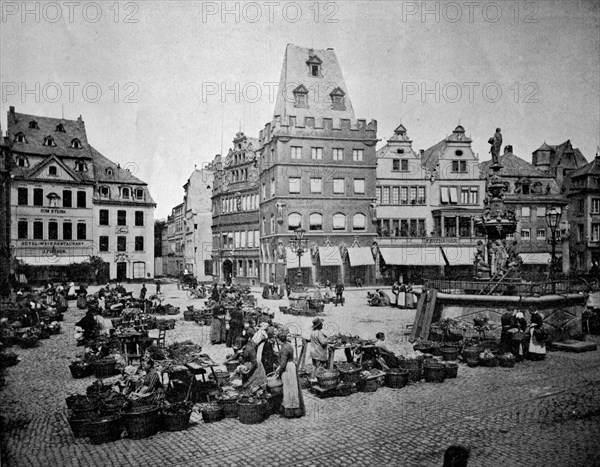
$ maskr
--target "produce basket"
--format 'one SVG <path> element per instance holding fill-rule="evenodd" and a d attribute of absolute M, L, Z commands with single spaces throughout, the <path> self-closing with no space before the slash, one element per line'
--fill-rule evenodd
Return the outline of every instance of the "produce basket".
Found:
<path fill-rule="evenodd" d="M 235 371 L 236 370 L 240 363 L 238 360 L 232 360 L 224 363 L 228 372 L 231 373 Z"/>
<path fill-rule="evenodd" d="M 194 311 L 186 310 L 185 312 L 184 310 L 183 317 L 184 321 L 194 321 L 195 319 L 195 313 Z"/>
<path fill-rule="evenodd" d="M 19 339 L 19 346 L 24 349 L 29 348 L 33 348 L 37 346 L 38 346 L 39 341 L 37 337 L 35 336 L 24 336 Z"/>
<path fill-rule="evenodd" d="M 423 368 L 424 377 L 427 382 L 443 383 L 446 377 L 446 370 L 444 365 L 440 363 L 435 362 L 431 362 L 425 364 Z"/>
<path fill-rule="evenodd" d="M 394 388 L 402 388 L 407 385 L 410 377 L 410 374 L 408 370 L 396 368 L 393 368 L 386 374 L 385 379 L 385 383 L 387 387 Z"/>
<path fill-rule="evenodd" d="M 298 376 L 300 387 L 302 389 L 309 389 L 311 385 L 310 380 L 310 375 L 308 372 L 304 371 L 299 371 Z"/>
<path fill-rule="evenodd" d="M 89 419 L 93 417 L 95 413 L 97 413 L 99 408 L 99 404 L 96 400 L 88 398 L 78 398 L 73 404 L 71 408 L 73 414 L 73 418 L 80 419 Z"/>
<path fill-rule="evenodd" d="M 210 423 L 217 422 L 223 420 L 224 416 L 223 408 L 219 405 L 215 404 L 207 404 L 202 408 L 201 412 L 204 423 Z"/>
<path fill-rule="evenodd" d="M 271 374 L 267 376 L 267 385 L 271 393 L 275 395 L 278 394 L 282 394 L 283 392 L 283 383 L 281 379 L 276 377 L 275 373 L 271 373 Z"/>
<path fill-rule="evenodd" d="M 445 374 L 447 379 L 456 378 L 457 378 L 458 368 L 458 364 L 456 363 L 451 362 L 447 362 L 444 364 L 445 368 Z"/>
<path fill-rule="evenodd" d="M 472 347 L 467 347 L 463 349 L 462 353 L 463 359 L 467 360 L 469 357 L 473 357 L 474 356 L 478 358 L 480 351 L 478 347 L 476 346 L 470 346 Z"/>
<path fill-rule="evenodd" d="M 361 369 L 357 366 L 350 363 L 341 363 L 337 365 L 337 369 L 339 373 L 339 378 L 343 383 L 350 384 L 355 384 L 360 381 L 360 377 Z"/>
<path fill-rule="evenodd" d="M 516 360 L 515 356 L 513 354 L 509 353 L 508 354 L 504 354 L 498 357 L 498 361 L 500 366 L 503 367 L 510 368 L 514 367 Z"/>
<path fill-rule="evenodd" d="M 441 347 L 441 355 L 445 361 L 453 361 L 458 359 L 459 352 L 459 348 L 454 346 L 443 346 L 445 347 Z"/>
<path fill-rule="evenodd" d="M 419 351 L 423 353 L 432 353 L 433 348 L 432 344 L 420 342 L 422 343 L 417 343 L 412 346 L 415 351 Z"/>
<path fill-rule="evenodd" d="M 218 405 L 222 407 L 224 416 L 226 418 L 237 418 L 238 414 L 238 408 L 237 403 L 238 397 L 232 397 L 230 398 L 221 396 L 217 396 L 217 401 Z"/>
<path fill-rule="evenodd" d="M 379 385 L 377 379 L 373 379 L 361 380 L 358 382 L 356 384 L 358 391 L 363 392 L 376 392 L 378 388 Z"/>
<path fill-rule="evenodd" d="M 128 412 L 123 412 L 122 416 L 123 422 L 130 439 L 139 439 L 146 438 L 155 434 L 158 432 L 159 422 L 159 407 L 155 406 L 144 406 L 135 408 Z"/>
<path fill-rule="evenodd" d="M 79 379 L 87 377 L 92 374 L 92 370 L 90 365 L 84 364 L 78 364 L 72 363 L 69 367 L 71 374 L 74 379 Z"/>
<path fill-rule="evenodd" d="M 324 370 L 320 372 L 317 372 L 316 376 L 319 386 L 323 389 L 332 389 L 338 386 L 339 380 L 339 372 L 335 370 Z"/>
<path fill-rule="evenodd" d="M 109 359 L 103 359 L 99 361 L 92 363 L 92 370 L 94 374 L 98 378 L 104 378 L 109 377 L 114 375 L 116 370 L 116 360 L 111 358 Z"/>
<path fill-rule="evenodd" d="M 90 420 L 87 418 L 81 418 L 73 416 L 68 419 L 69 425 L 75 438 L 84 438 L 88 436 L 89 424 Z"/>
<path fill-rule="evenodd" d="M 87 435 L 90 439 L 91 444 L 100 444 L 108 442 L 112 442 L 118 440 L 120 437 L 122 429 L 121 424 L 121 416 L 117 414 L 107 416 L 94 420 L 89 420 L 87 427 Z"/>
<path fill-rule="evenodd" d="M 478 356 L 467 356 L 465 360 L 466 364 L 470 367 L 475 367 L 479 366 L 479 360 Z"/>
<path fill-rule="evenodd" d="M 251 403 L 239 400 L 237 401 L 238 411 L 238 417 L 239 421 L 243 424 L 258 424 L 264 421 L 266 412 L 265 407 L 264 401 L 259 401 Z"/>
<path fill-rule="evenodd" d="M 413 382 L 417 382 L 421 380 L 422 376 L 423 358 L 418 358 L 414 359 L 408 359 L 400 360 L 400 368 L 408 370 L 409 374 L 409 380 Z"/>
<path fill-rule="evenodd" d="M 163 412 L 162 417 L 162 428 L 166 431 L 172 432 L 185 430 L 189 425 L 189 421 L 191 416 L 192 410 L 189 410 L 185 412 L 170 413 L 168 412 Z"/>

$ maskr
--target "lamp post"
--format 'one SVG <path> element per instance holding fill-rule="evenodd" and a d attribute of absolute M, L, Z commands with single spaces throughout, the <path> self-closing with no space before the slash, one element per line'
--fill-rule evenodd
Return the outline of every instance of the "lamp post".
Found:
<path fill-rule="evenodd" d="M 293 240 L 293 249 L 298 257 L 298 263 L 297 284 L 298 288 L 302 288 L 302 277 L 301 262 L 301 258 L 305 251 L 305 248 L 303 242 L 307 242 L 303 238 L 305 230 L 300 227 L 294 230 L 295 236 L 295 240 Z"/>
<path fill-rule="evenodd" d="M 554 281 L 556 264 L 557 260 L 556 255 L 556 247 L 557 243 L 562 243 L 562 239 L 560 236 L 557 240 L 556 231 L 562 215 L 562 209 L 551 206 L 546 212 L 545 219 L 546 217 L 546 222 L 551 231 L 551 237 L 548 241 L 552 248 L 551 257 L 550 273 L 549 275 L 552 282 L 552 292 L 555 293 L 556 289 L 556 285 Z"/>

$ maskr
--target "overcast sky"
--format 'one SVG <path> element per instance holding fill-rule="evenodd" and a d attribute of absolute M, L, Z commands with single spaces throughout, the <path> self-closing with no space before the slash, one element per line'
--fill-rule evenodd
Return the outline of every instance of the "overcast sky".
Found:
<path fill-rule="evenodd" d="M 531 2 L 432 2 L 374 1 L 225 3 L 219 2 L 182 1 L 29 3 L 3 1 L 0 29 L 0 79 L 2 83 L 2 129 L 6 130 L 6 112 L 12 104 L 18 112 L 57 117 L 73 119 L 82 114 L 90 143 L 110 159 L 128 167 L 149 186 L 157 205 L 156 218 L 164 218 L 183 197 L 183 185 L 194 168 L 210 161 L 222 149 L 226 153 L 237 130 L 254 137 L 272 117 L 274 106 L 273 87 L 278 82 L 286 43 L 315 48 L 335 48 L 357 117 L 378 120 L 381 146 L 401 121 L 407 128 L 415 149 L 430 147 L 451 132 L 460 121 L 474 141 L 473 146 L 482 161 L 489 159 L 487 139 L 501 126 L 505 144 L 512 144 L 516 154 L 530 161 L 532 152 L 545 141 L 555 145 L 569 139 L 591 162 L 600 140 L 600 1 L 545 1 Z"/>

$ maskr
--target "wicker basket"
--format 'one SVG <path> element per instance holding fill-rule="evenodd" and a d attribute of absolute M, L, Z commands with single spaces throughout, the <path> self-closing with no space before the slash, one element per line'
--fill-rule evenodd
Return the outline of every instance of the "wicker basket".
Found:
<path fill-rule="evenodd" d="M 449 362 L 444 363 L 445 369 L 446 378 L 449 379 L 453 378 L 457 378 L 458 369 L 458 365 L 457 363 Z"/>
<path fill-rule="evenodd" d="M 73 418 L 80 419 L 89 419 L 93 417 L 98 412 L 99 406 L 98 402 L 92 399 L 84 398 L 80 398 L 72 405 L 71 409 L 73 413 Z"/>
<path fill-rule="evenodd" d="M 419 351 L 423 353 L 432 353 L 433 347 L 431 344 L 423 343 L 418 343 L 413 345 L 413 349 L 416 351 Z"/>
<path fill-rule="evenodd" d="M 29 348 L 33 348 L 39 345 L 39 339 L 35 336 L 30 336 L 26 337 L 21 337 L 18 342 L 20 347 L 24 349 Z"/>
<path fill-rule="evenodd" d="M 185 312 L 184 310 L 183 317 L 184 321 L 194 321 L 195 319 L 195 313 L 192 309 L 192 311 L 186 310 Z"/>
<path fill-rule="evenodd" d="M 246 424 L 258 424 L 264 421 L 266 412 L 265 407 L 265 403 L 261 402 L 250 404 L 237 401 L 238 411 L 238 418 L 241 423 Z"/>
<path fill-rule="evenodd" d="M 298 374 L 298 378 L 301 390 L 302 389 L 310 389 L 311 385 L 310 380 L 310 375 L 309 373 L 304 371 L 300 371 Z"/>
<path fill-rule="evenodd" d="M 228 372 L 230 373 L 234 372 L 237 368 L 239 366 L 240 362 L 236 360 L 232 360 L 224 363 Z"/>
<path fill-rule="evenodd" d="M 480 357 L 479 361 L 479 365 L 481 366 L 488 367 L 497 367 L 498 365 L 498 359 L 499 358 L 495 357 L 493 358 L 481 359 Z"/>
<path fill-rule="evenodd" d="M 88 365 L 71 364 L 69 367 L 71 374 L 74 379 L 79 379 L 87 377 L 91 375 L 92 374 L 92 370 L 90 366 Z"/>
<path fill-rule="evenodd" d="M 423 371 L 425 380 L 428 382 L 443 383 L 446 377 L 446 370 L 444 365 L 436 362 L 432 362 L 424 365 Z"/>
<path fill-rule="evenodd" d="M 445 361 L 454 361 L 458 359 L 459 352 L 459 348 L 457 347 L 449 346 L 445 346 L 440 349 L 441 351 L 441 355 Z"/>
<path fill-rule="evenodd" d="M 116 371 L 116 361 L 113 359 L 103 359 L 92 364 L 92 370 L 94 374 L 97 378 L 106 378 L 114 375 Z"/>
<path fill-rule="evenodd" d="M 210 423 L 217 422 L 223 420 L 224 416 L 223 408 L 219 405 L 215 404 L 211 404 L 206 406 L 201 410 L 203 421 L 206 423 Z"/>
<path fill-rule="evenodd" d="M 341 383 L 337 386 L 335 394 L 338 397 L 346 397 L 351 395 L 353 391 L 352 390 L 352 384 L 345 383 Z"/>
<path fill-rule="evenodd" d="M 410 377 L 409 371 L 404 369 L 393 368 L 386 374 L 385 379 L 385 386 L 392 388 L 402 388 L 407 385 Z"/>
<path fill-rule="evenodd" d="M 185 413 L 176 413 L 172 414 L 168 413 L 162 413 L 162 428 L 166 431 L 172 432 L 185 430 L 189 426 L 189 422 L 191 415 L 192 411 L 190 410 Z"/>
<path fill-rule="evenodd" d="M 217 401 L 218 405 L 222 407 L 224 416 L 226 418 L 237 418 L 238 414 L 237 398 L 229 399 L 221 397 L 222 396 L 217 396 Z"/>
<path fill-rule="evenodd" d="M 215 369 L 214 374 L 210 374 L 209 379 L 215 379 L 216 377 L 216 382 L 222 384 L 226 383 L 229 379 L 230 375 L 229 372 L 220 370 L 216 370 Z"/>
<path fill-rule="evenodd" d="M 481 351 L 480 351 L 479 347 L 475 346 L 469 346 L 462 349 L 462 355 L 464 359 L 468 358 L 470 356 L 478 356 Z"/>
<path fill-rule="evenodd" d="M 326 370 L 321 372 L 316 375 L 319 386 L 323 389 L 332 389 L 338 386 L 339 380 L 339 372 L 335 370 Z"/>
<path fill-rule="evenodd" d="M 356 367 L 351 370 L 347 370 L 343 368 L 338 368 L 339 376 L 340 381 L 347 384 L 355 384 L 360 381 L 360 377 L 361 369 Z"/>
<path fill-rule="evenodd" d="M 418 358 L 416 359 L 405 359 L 400 361 L 400 367 L 409 371 L 409 380 L 413 382 L 417 382 L 421 380 L 422 376 L 423 358 Z"/>
<path fill-rule="evenodd" d="M 275 377 L 275 373 L 271 373 L 271 374 L 267 376 L 267 385 L 271 393 L 276 395 L 284 393 L 283 392 L 283 383 L 281 379 Z"/>
<path fill-rule="evenodd" d="M 87 418 L 81 418 L 73 416 L 68 419 L 69 425 L 75 438 L 84 438 L 88 436 L 88 429 L 90 420 Z"/>
<path fill-rule="evenodd" d="M 98 419 L 89 421 L 87 427 L 87 435 L 90 439 L 91 444 L 99 444 L 116 441 L 120 438 L 122 428 L 120 415 L 110 415 Z"/>
<path fill-rule="evenodd" d="M 465 360 L 466 364 L 470 367 L 475 367 L 479 366 L 479 357 L 477 356 L 470 355 L 465 358 Z"/>
<path fill-rule="evenodd" d="M 516 359 L 513 354 L 508 354 L 506 355 L 502 355 L 498 357 L 498 361 L 500 366 L 503 367 L 510 368 L 514 367 L 516 360 Z"/>
<path fill-rule="evenodd" d="M 158 432 L 159 424 L 159 408 L 155 406 L 143 406 L 141 407 L 135 408 L 129 412 L 124 412 L 122 415 L 124 424 L 130 439 L 139 439 L 146 438 L 155 434 Z"/>
<path fill-rule="evenodd" d="M 362 380 L 357 383 L 356 384 L 358 391 L 363 392 L 376 392 L 378 388 L 379 384 L 377 380 L 378 379 L 371 379 L 369 380 Z"/>

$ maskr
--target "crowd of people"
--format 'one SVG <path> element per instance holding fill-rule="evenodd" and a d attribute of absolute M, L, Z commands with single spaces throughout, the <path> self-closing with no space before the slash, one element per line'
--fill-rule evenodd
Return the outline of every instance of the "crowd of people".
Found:
<path fill-rule="evenodd" d="M 412 309 L 415 305 L 415 296 L 412 283 L 404 284 L 399 284 L 398 282 L 394 282 L 391 291 L 393 299 L 388 295 L 388 293 L 380 289 L 376 289 L 375 292 L 367 292 L 367 302 L 369 306 L 389 306 L 397 308 L 403 308 Z"/>
<path fill-rule="evenodd" d="M 539 311 L 532 309 L 530 313 L 530 323 L 528 324 L 522 311 L 516 310 L 503 314 L 501 318 L 501 324 L 502 328 L 501 332 L 500 347 L 503 351 L 512 353 L 518 362 L 526 358 L 530 360 L 543 360 L 546 355 L 546 345 L 549 335 L 548 328 L 544 325 L 543 316 Z"/>

